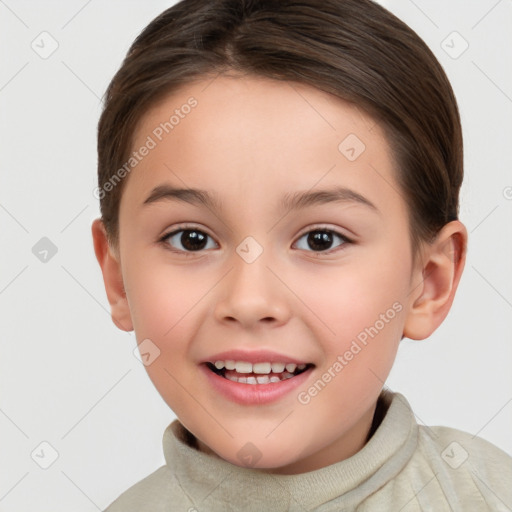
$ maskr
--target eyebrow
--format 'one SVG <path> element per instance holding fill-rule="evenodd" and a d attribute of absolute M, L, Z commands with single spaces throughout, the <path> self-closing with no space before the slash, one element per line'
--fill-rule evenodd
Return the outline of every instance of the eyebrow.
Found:
<path fill-rule="evenodd" d="M 357 203 L 368 207 L 376 212 L 379 212 L 378 208 L 369 200 L 357 192 L 345 187 L 335 187 L 331 189 L 313 191 L 297 192 L 293 194 L 287 194 L 283 197 L 282 204 L 283 208 L 289 210 L 294 210 L 314 205 L 325 204 L 336 202 Z"/>
<path fill-rule="evenodd" d="M 360 194 L 348 188 L 342 187 L 334 187 L 336 188 L 316 191 L 301 191 L 290 194 L 285 194 L 282 199 L 281 207 L 286 210 L 295 210 L 315 205 L 326 204 L 336 202 L 361 204 L 379 213 L 378 208 L 369 200 Z M 162 201 L 175 200 L 186 202 L 193 205 L 199 206 L 203 205 L 213 210 L 220 210 L 221 204 L 220 200 L 215 196 L 205 190 L 189 188 L 179 188 L 166 184 L 154 188 L 144 202 L 144 205 L 150 204 Z"/>
<path fill-rule="evenodd" d="M 220 210 L 220 201 L 210 193 L 204 190 L 188 188 L 177 188 L 166 184 L 164 185 L 160 185 L 154 188 L 144 202 L 144 205 L 162 201 L 165 200 L 177 200 L 189 203 L 190 204 L 199 206 L 204 205 L 211 209 Z"/>

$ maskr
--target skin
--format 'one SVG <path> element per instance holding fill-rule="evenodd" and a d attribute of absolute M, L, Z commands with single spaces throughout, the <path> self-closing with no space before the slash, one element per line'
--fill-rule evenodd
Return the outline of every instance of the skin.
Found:
<path fill-rule="evenodd" d="M 459 220 L 446 225 L 433 243 L 420 247 L 416 259 L 412 254 L 407 207 L 396 179 L 392 154 L 381 127 L 361 110 L 326 93 L 307 86 L 258 78 L 222 75 L 212 81 L 203 79 L 172 93 L 146 113 L 136 129 L 133 148 L 139 148 L 158 125 L 193 95 L 199 103 L 131 172 L 124 186 L 119 212 L 119 240 L 117 246 L 109 246 L 101 220 L 93 222 L 93 238 L 115 324 L 125 331 L 134 329 L 139 343 L 149 338 L 161 353 L 146 369 L 155 386 L 183 424 L 198 438 L 200 449 L 237 465 L 243 465 L 236 453 L 249 441 L 262 453 L 254 467 L 281 474 L 294 474 L 314 470 L 351 457 L 366 444 L 379 393 L 390 371 L 402 336 L 424 340 L 440 325 L 449 310 L 464 266 L 467 232 Z M 238 405 L 213 390 L 198 364 L 217 352 L 240 348 L 273 350 L 316 365 L 305 384 L 274 403 L 263 405 Z M 401 309 L 323 389 L 306 404 L 299 403 L 298 394 L 308 390 L 351 345 L 356 336 L 374 323 L 395 303 Z M 336 186 L 346 187 L 366 198 L 375 208 L 350 200 L 313 205 L 293 210 L 280 207 L 281 197 L 297 191 L 318 191 Z M 218 197 L 219 210 L 170 199 L 143 204 L 154 188 L 162 184 L 203 189 Z M 179 236 L 161 241 L 163 236 L 184 225 L 210 235 L 206 249 L 186 253 Z M 308 245 L 306 233 L 319 228 L 341 234 L 351 241 L 336 237 L 323 253 Z M 367 148 L 355 161 L 349 161 L 338 147 L 348 134 L 356 134 Z M 252 264 L 241 258 L 235 248 L 249 235 L 264 249 Z"/>

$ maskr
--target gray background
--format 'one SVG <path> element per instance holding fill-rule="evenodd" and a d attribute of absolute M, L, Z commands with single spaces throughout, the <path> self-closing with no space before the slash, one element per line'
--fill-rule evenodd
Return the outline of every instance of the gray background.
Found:
<path fill-rule="evenodd" d="M 153 18 L 172 3 L 163 1 L 73 0 L 67 2 L 0 0 L 0 125 L 1 155 L 0 219 L 3 249 L 0 253 L 1 354 L 0 359 L 0 424 L 1 434 L 0 511 L 92 511 L 106 507 L 120 493 L 164 463 L 160 438 L 174 416 L 151 384 L 141 363 L 134 357 L 135 337 L 117 330 L 112 323 L 98 265 L 93 253 L 89 226 L 100 210 L 94 197 L 96 156 L 95 130 L 101 107 L 100 99 L 134 37 Z M 428 341 L 404 341 L 387 385 L 407 396 L 421 424 L 451 426 L 479 435 L 512 454 L 512 343 L 512 274 L 511 270 L 512 150 L 512 2 L 508 0 L 451 1 L 391 0 L 384 3 L 423 37 L 446 69 L 459 101 L 465 137 L 466 177 L 462 192 L 461 218 L 470 232 L 469 254 L 466 268 L 453 309 L 445 323 Z M 58 43 L 53 55 L 45 55 Z"/>

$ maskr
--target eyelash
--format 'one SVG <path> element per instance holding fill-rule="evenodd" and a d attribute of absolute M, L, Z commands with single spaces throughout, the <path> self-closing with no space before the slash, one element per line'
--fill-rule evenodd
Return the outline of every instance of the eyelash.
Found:
<path fill-rule="evenodd" d="M 299 235 L 294 245 L 304 236 L 316 231 L 330 234 L 341 239 L 341 243 L 333 248 L 323 251 L 306 250 L 306 252 L 310 252 L 322 255 L 327 255 L 344 249 L 345 245 L 353 243 L 353 241 L 344 235 L 332 229 L 322 226 L 314 226 L 303 232 Z M 195 226 L 191 226 L 183 225 L 165 234 L 159 238 L 158 242 L 163 244 L 165 248 L 175 253 L 181 254 L 187 257 L 199 253 L 204 252 L 204 249 L 196 251 L 192 251 L 177 249 L 173 248 L 168 242 L 169 238 L 178 234 L 184 231 L 195 231 L 204 234 L 213 241 L 213 237 L 203 230 Z"/>

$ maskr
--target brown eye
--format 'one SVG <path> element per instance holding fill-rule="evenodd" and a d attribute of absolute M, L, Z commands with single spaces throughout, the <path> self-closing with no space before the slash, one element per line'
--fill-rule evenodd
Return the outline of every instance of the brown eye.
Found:
<path fill-rule="evenodd" d="M 162 239 L 176 250 L 189 252 L 200 251 L 204 249 L 214 248 L 217 246 L 208 234 L 196 229 L 182 229 L 169 234 Z"/>
<path fill-rule="evenodd" d="M 300 237 L 296 244 L 298 249 L 300 249 L 318 252 L 326 251 L 342 245 L 348 242 L 348 239 L 337 233 L 331 230 L 321 229 L 316 229 L 306 233 Z"/>

